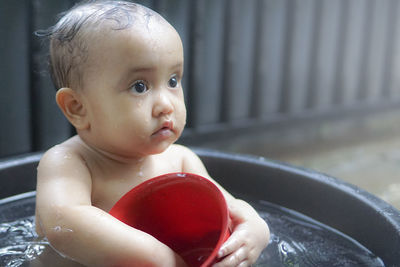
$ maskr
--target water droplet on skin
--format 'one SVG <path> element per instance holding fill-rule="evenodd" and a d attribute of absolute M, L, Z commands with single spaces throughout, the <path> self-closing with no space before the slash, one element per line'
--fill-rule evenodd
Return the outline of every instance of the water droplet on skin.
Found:
<path fill-rule="evenodd" d="M 71 233 L 74 231 L 72 229 L 64 228 L 60 227 L 62 226 L 56 226 L 52 229 L 56 232 Z"/>

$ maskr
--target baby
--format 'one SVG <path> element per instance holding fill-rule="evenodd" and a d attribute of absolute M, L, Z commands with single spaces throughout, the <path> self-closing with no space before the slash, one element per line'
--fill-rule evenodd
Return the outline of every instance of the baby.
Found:
<path fill-rule="evenodd" d="M 66 13 L 50 31 L 50 58 L 52 77 L 57 89 L 56 102 L 68 120 L 76 128 L 77 135 L 47 151 L 41 160 L 38 169 L 36 221 L 38 234 L 47 238 L 54 249 L 63 255 L 86 266 L 186 266 L 185 262 L 171 249 L 150 235 L 126 225 L 107 213 L 118 200 L 131 189 L 147 179 L 166 173 L 177 172 L 195 173 L 211 179 L 199 158 L 189 148 L 174 144 L 183 131 L 187 119 L 181 82 L 183 74 L 184 62 L 182 43 L 176 30 L 157 13 L 141 5 L 120 1 L 92 1 L 79 4 Z M 269 228 L 250 205 L 233 197 L 218 185 L 222 191 L 227 202 L 232 222 L 232 235 L 222 246 L 218 254 L 219 262 L 214 266 L 248 266 L 254 263 L 269 241 Z"/>

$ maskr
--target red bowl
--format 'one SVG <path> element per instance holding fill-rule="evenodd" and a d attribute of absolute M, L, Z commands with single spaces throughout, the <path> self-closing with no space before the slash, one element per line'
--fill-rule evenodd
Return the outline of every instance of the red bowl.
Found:
<path fill-rule="evenodd" d="M 125 223 L 135 228 L 148 233 L 167 245 L 183 258 L 189 266 L 209 266 L 216 261 L 217 254 L 220 247 L 230 234 L 228 226 L 228 208 L 223 194 L 212 182 L 205 178 L 194 174 L 186 173 L 170 173 L 150 179 L 135 187 L 121 198 L 110 210 L 110 214 Z"/>

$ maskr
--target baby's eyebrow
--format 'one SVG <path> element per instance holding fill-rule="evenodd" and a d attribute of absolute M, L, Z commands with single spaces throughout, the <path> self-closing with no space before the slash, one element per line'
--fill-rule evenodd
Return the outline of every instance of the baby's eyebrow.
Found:
<path fill-rule="evenodd" d="M 134 68 L 130 71 L 134 73 L 137 72 L 150 72 L 154 70 L 156 68 L 152 67 L 138 67 Z"/>
<path fill-rule="evenodd" d="M 138 67 L 131 69 L 131 72 L 135 73 L 138 72 L 149 72 L 153 71 L 157 69 L 157 67 L 149 67 L 143 66 L 145 67 L 139 66 L 141 67 Z M 175 64 L 170 67 L 170 69 L 175 69 L 182 68 L 183 66 L 183 62 L 178 62 L 180 63 Z"/>

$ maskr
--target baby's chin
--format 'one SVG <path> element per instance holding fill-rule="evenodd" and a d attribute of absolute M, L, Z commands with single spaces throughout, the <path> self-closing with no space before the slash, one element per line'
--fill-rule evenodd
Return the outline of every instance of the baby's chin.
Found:
<path fill-rule="evenodd" d="M 153 155 L 160 154 L 166 151 L 170 146 L 174 144 L 176 140 L 173 142 L 164 142 L 163 144 L 159 144 L 158 146 L 148 150 L 148 155 Z"/>

